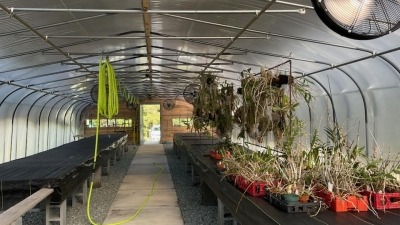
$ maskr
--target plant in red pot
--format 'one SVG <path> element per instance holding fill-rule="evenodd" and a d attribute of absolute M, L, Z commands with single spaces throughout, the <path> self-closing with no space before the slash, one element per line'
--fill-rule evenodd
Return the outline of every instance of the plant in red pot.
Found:
<path fill-rule="evenodd" d="M 364 178 L 366 190 L 364 192 L 373 208 L 382 210 L 391 209 L 399 209 L 400 207 L 400 155 L 392 156 L 389 150 L 385 159 L 382 152 L 379 148 L 375 148 L 372 157 L 365 164 L 365 170 L 360 171 L 360 175 Z"/>
<path fill-rule="evenodd" d="M 369 208 L 367 198 L 360 194 L 363 188 L 362 184 L 362 178 L 359 171 L 364 170 L 364 168 L 361 163 L 365 158 L 363 152 L 363 148 L 348 140 L 348 138 L 338 126 L 333 128 L 326 128 L 325 131 L 330 141 L 330 145 L 322 145 L 324 149 L 320 169 L 320 183 L 323 187 L 316 194 L 325 200 L 325 202 L 331 210 L 336 212 L 359 211 L 367 211 Z"/>

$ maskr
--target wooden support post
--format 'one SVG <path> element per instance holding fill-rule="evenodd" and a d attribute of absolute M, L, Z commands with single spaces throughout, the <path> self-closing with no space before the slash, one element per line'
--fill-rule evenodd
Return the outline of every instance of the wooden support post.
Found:
<path fill-rule="evenodd" d="M 100 167 L 102 166 L 98 167 L 94 175 L 93 180 L 93 188 L 100 188 L 101 186 L 101 181 L 102 171 L 102 167 Z"/>
<path fill-rule="evenodd" d="M 19 221 L 24 214 L 41 202 L 54 192 L 54 189 L 43 188 L 41 189 L 17 204 L 5 211 L 0 214 L 0 224 L 13 224 L 20 225 Z M 21 219 L 21 223 L 22 225 L 22 221 Z"/>
<path fill-rule="evenodd" d="M 51 204 L 50 199 L 47 200 L 46 209 L 46 225 L 51 225 L 53 221 L 54 222 L 59 222 L 59 225 L 65 225 L 67 224 L 66 219 L 67 207 L 67 203 L 66 205 L 67 200 L 65 200 L 60 204 Z"/>

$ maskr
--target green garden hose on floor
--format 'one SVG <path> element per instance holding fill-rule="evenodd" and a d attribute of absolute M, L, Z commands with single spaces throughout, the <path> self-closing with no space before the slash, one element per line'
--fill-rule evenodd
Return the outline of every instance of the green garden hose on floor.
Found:
<path fill-rule="evenodd" d="M 96 164 L 98 152 L 98 142 L 100 119 L 100 115 L 103 115 L 109 119 L 118 114 L 119 107 L 117 83 L 114 71 L 111 64 L 110 64 L 108 60 L 99 62 L 99 77 L 97 109 L 97 120 L 96 133 L 94 154 L 93 158 L 92 179 L 91 179 L 88 197 L 88 202 L 86 210 L 87 216 L 90 224 L 95 225 L 101 225 L 95 222 L 91 216 L 90 212 L 92 192 L 93 188 L 94 177 L 96 169 Z M 156 183 L 158 179 L 165 169 L 155 164 L 153 164 L 157 167 L 161 169 L 160 170 L 153 179 L 153 183 L 152 188 L 150 192 L 146 198 L 141 204 L 139 208 L 128 218 L 124 220 L 117 222 L 109 224 L 107 225 L 120 225 L 128 222 L 134 219 L 141 211 L 146 205 L 155 192 Z"/>

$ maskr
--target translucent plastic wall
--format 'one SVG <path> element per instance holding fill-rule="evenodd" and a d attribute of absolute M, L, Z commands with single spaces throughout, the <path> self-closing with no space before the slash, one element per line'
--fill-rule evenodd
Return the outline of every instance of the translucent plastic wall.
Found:
<path fill-rule="evenodd" d="M 38 153 L 57 146 L 70 142 L 74 140 L 74 136 L 80 134 L 80 129 L 82 121 L 80 115 L 82 111 L 89 103 L 81 102 L 67 98 L 12 87 L 4 86 L 0 90 L 0 123 L 0 127 L 3 135 L 0 136 L 0 163 L 6 162 Z"/>

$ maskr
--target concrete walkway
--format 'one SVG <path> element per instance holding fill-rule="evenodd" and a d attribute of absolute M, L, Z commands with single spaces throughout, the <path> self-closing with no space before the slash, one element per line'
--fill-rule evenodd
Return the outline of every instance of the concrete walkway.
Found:
<path fill-rule="evenodd" d="M 156 163 L 165 169 L 163 173 L 156 184 L 156 191 L 145 207 L 136 218 L 124 224 L 131 225 L 184 225 L 180 210 L 175 190 L 169 170 L 167 161 L 162 144 L 155 144 L 153 145 L 146 145 L 140 146 L 122 183 L 114 201 L 109 210 L 106 218 L 103 224 L 115 223 L 128 218 L 132 216 L 140 206 L 150 192 L 152 187 L 153 177 L 161 170 L 153 165 Z"/>

